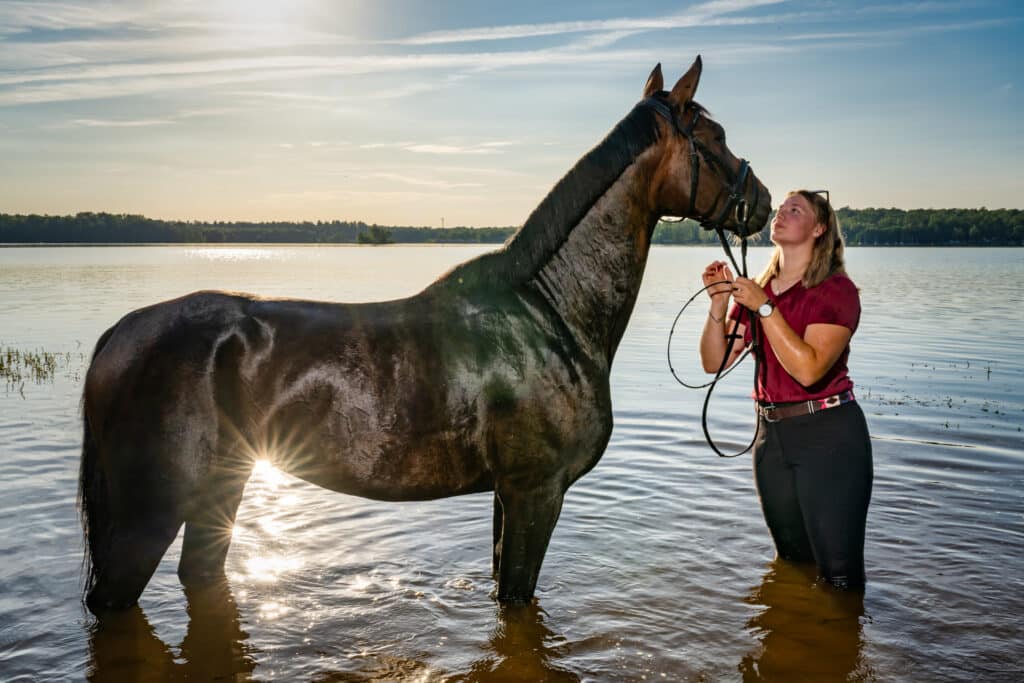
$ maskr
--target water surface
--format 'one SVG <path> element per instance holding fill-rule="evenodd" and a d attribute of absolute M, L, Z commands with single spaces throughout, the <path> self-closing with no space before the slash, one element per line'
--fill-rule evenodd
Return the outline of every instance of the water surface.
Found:
<path fill-rule="evenodd" d="M 703 395 L 680 388 L 667 371 L 665 340 L 679 307 L 699 285 L 699 273 L 720 252 L 711 248 L 654 247 L 635 311 L 612 370 L 616 430 L 601 463 L 570 490 L 542 570 L 534 607 L 504 610 L 493 601 L 490 571 L 491 494 L 392 505 L 331 493 L 263 466 L 257 469 L 239 511 L 225 584 L 185 593 L 175 575 L 181 539 L 171 547 L 136 609 L 100 624 L 79 604 L 81 547 L 75 504 L 80 439 L 79 404 L 84 362 L 99 334 L 129 310 L 205 287 L 340 301 L 388 299 L 414 294 L 449 267 L 487 249 L 475 246 L 309 247 L 305 246 L 0 248 L 0 349 L 53 354 L 58 366 L 47 381 L 0 381 L 0 679 L 164 680 L 168 678 L 348 681 L 451 681 L 1021 680 L 1024 655 L 1024 391 L 1024 327 L 1018 315 L 1024 260 L 1021 249 L 851 249 L 849 271 L 860 287 L 865 310 L 852 349 L 851 370 L 873 434 L 876 475 L 866 549 L 869 584 L 862 597 L 817 586 L 802 569 L 776 563 L 754 492 L 749 456 L 720 460 L 705 446 L 698 419 Z M 723 447 L 742 448 L 752 437 L 749 367 L 735 372 L 715 394 L 710 427 Z M 673 341 L 673 365 L 685 378 L 699 379 L 694 353 L 703 304 L 682 316 Z M 752 249 L 752 270 L 762 267 L 768 250 Z"/>

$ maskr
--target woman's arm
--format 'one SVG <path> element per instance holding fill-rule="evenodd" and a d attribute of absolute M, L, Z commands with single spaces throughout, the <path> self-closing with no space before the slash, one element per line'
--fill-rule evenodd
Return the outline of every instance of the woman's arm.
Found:
<path fill-rule="evenodd" d="M 769 316 L 761 318 L 762 326 L 775 354 L 784 370 L 805 387 L 812 385 L 821 379 L 835 363 L 851 339 L 852 331 L 848 328 L 841 325 L 825 323 L 817 323 L 808 325 L 802 340 L 785 320 L 781 313 L 776 309 Z"/>
<path fill-rule="evenodd" d="M 762 326 L 775 354 L 784 370 L 803 386 L 810 386 L 822 378 L 835 363 L 852 337 L 852 330 L 842 325 L 827 323 L 816 323 L 808 325 L 803 338 L 797 335 L 784 318 L 779 310 L 775 309 L 771 314 L 761 319 Z M 734 288 L 733 295 L 737 302 L 755 312 L 769 298 L 760 286 L 747 278 L 738 278 L 733 284 Z"/>
<path fill-rule="evenodd" d="M 706 373 L 716 373 L 722 365 L 722 360 L 727 348 L 727 337 L 734 323 L 727 316 L 729 293 L 733 287 L 729 284 L 721 284 L 707 289 L 711 300 L 709 312 L 702 333 L 699 349 L 702 366 Z M 730 283 L 735 279 L 725 262 L 715 261 L 708 265 L 702 276 L 705 287 L 709 287 L 712 283 L 724 281 Z M 739 337 L 723 369 L 732 365 L 743 351 L 742 341 L 745 331 L 745 326 L 740 324 L 736 332 Z"/>
<path fill-rule="evenodd" d="M 713 320 L 710 315 L 707 317 L 700 341 L 700 356 L 703 369 L 710 374 L 718 372 L 727 347 L 727 336 L 731 331 L 735 322 L 723 316 L 723 320 L 719 321 Z M 734 344 L 729 357 L 722 370 L 726 369 L 734 363 L 744 350 L 743 338 L 745 334 L 745 325 L 739 324 L 736 333 L 739 337 Z"/>

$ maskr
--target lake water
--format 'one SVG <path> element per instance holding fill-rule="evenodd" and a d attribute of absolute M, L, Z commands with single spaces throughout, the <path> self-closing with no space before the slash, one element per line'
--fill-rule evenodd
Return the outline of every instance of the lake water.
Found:
<path fill-rule="evenodd" d="M 80 604 L 81 541 L 75 502 L 81 432 L 79 401 L 86 360 L 98 335 L 130 309 L 205 287 L 349 302 L 412 295 L 451 266 L 487 249 L 474 246 L 309 247 L 305 246 L 0 248 L 0 352 L 57 354 L 43 381 L 0 379 L 0 680 L 202 680 L 429 681 L 736 681 L 740 680 L 1017 681 L 1024 679 L 1024 334 L 1020 313 L 1024 252 L 1019 249 L 850 249 L 849 271 L 862 290 L 864 317 L 852 344 L 851 371 L 874 438 L 875 483 L 865 548 L 869 583 L 863 596 L 841 594 L 815 584 L 801 569 L 776 563 L 754 490 L 749 456 L 719 460 L 704 444 L 699 418 L 703 395 L 675 384 L 665 363 L 669 327 L 680 306 L 699 286 L 700 271 L 721 252 L 710 248 L 654 247 L 635 311 L 612 370 L 615 431 L 601 463 L 570 490 L 541 573 L 534 607 L 503 610 L 491 599 L 491 494 L 389 505 L 331 493 L 268 468 L 258 468 L 245 493 L 227 563 L 228 583 L 185 594 L 175 574 L 181 538 L 171 547 L 136 609 L 99 624 Z M 710 429 L 725 447 L 746 446 L 753 429 L 749 366 L 732 374 L 715 394 Z M 682 317 L 673 340 L 673 364 L 681 375 L 697 380 L 696 337 L 706 309 L 703 302 Z M 762 267 L 768 250 L 751 250 L 751 271 Z"/>

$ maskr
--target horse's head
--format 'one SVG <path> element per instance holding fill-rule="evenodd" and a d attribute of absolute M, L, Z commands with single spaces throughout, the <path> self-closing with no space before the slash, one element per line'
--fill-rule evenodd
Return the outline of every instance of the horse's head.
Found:
<path fill-rule="evenodd" d="M 693 100 L 700 78 L 702 64 L 699 55 L 688 71 L 668 93 L 663 90 L 663 79 L 660 63 L 654 68 L 644 88 L 644 104 L 651 106 L 660 116 L 665 150 L 652 182 L 657 210 L 663 215 L 685 216 L 698 221 L 707 228 L 721 227 L 743 237 L 757 232 L 764 227 L 770 212 L 770 194 L 754 174 L 747 162 L 734 156 L 727 146 L 723 127 L 708 116 L 706 110 Z"/>

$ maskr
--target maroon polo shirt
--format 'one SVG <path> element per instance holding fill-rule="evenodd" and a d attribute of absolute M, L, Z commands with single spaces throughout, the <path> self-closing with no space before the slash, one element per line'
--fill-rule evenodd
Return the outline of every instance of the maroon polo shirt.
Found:
<path fill-rule="evenodd" d="M 772 291 L 770 285 L 765 287 L 765 292 L 776 305 L 776 315 L 781 313 L 787 323 L 799 337 L 803 338 L 808 325 L 818 323 L 842 325 L 855 332 L 859 322 L 861 309 L 858 290 L 850 278 L 842 274 L 833 274 L 816 287 L 807 290 L 800 281 L 777 297 Z M 760 339 L 763 351 L 755 397 L 759 401 L 778 403 L 803 401 L 827 397 L 852 389 L 854 383 L 848 374 L 847 362 L 850 348 L 848 344 L 835 363 L 819 381 L 805 388 L 784 370 L 777 358 L 766 336 L 761 329 Z M 729 317 L 734 320 L 738 315 L 738 307 L 734 303 Z M 744 340 L 745 346 L 751 342 L 751 333 L 748 325 Z M 760 320 L 755 312 L 752 316 L 760 327 Z M 743 315 L 742 324 L 748 324 L 748 317 Z"/>

